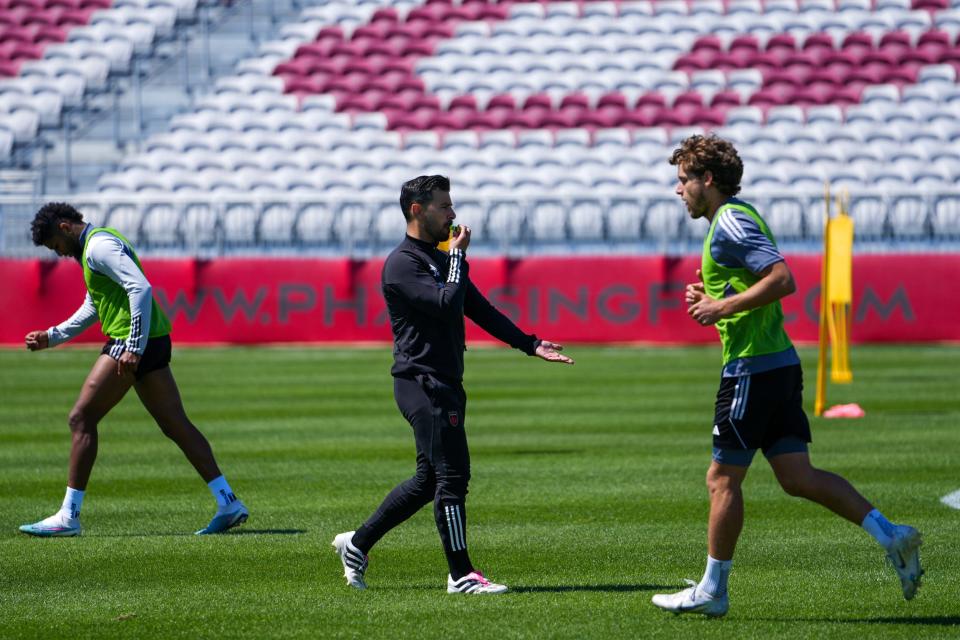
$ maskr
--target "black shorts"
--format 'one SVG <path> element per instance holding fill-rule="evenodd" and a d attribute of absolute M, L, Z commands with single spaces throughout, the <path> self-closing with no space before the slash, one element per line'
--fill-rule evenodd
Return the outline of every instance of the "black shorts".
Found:
<path fill-rule="evenodd" d="M 171 359 L 172 344 L 169 335 L 148 338 L 145 351 L 142 355 L 134 377 L 138 381 L 151 372 L 168 367 Z M 125 339 L 109 339 L 104 346 L 101 353 L 118 361 L 125 349 L 126 343 Z"/>
<path fill-rule="evenodd" d="M 802 406 L 802 367 L 798 364 L 755 374 L 722 379 L 716 400 L 713 434 L 714 461 L 744 466 L 749 465 L 755 451 L 760 448 L 768 458 L 780 454 L 807 450 L 806 446 L 811 440 L 809 423 Z"/>

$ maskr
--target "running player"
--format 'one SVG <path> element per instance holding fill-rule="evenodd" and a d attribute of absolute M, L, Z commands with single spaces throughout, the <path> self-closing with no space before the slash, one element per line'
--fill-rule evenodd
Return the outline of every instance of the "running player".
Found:
<path fill-rule="evenodd" d="M 721 617 L 728 611 L 727 583 L 735 547 L 743 522 L 743 500 L 741 486 L 756 451 L 761 448 L 782 488 L 790 495 L 813 500 L 864 529 L 882 545 L 899 576 L 904 597 L 909 601 L 917 593 L 922 573 L 919 556 L 921 537 L 915 528 L 892 524 L 842 477 L 811 466 L 807 449 L 812 436 L 802 405 L 802 372 L 799 358 L 784 328 L 780 299 L 795 291 L 794 277 L 776 246 L 770 229 L 753 206 L 736 198 L 744 168 L 734 145 L 720 138 L 695 135 L 682 142 L 669 161 L 678 168 L 677 191 L 693 219 L 705 218 L 710 225 L 703 245 L 702 268 L 696 272 L 701 281 L 687 286 L 685 295 L 690 317 L 700 325 L 716 325 L 723 345 L 723 367 L 713 426 L 713 460 L 706 477 L 710 498 L 707 566 L 701 581 L 678 593 L 654 595 L 653 604 L 674 613 L 692 612 Z"/>

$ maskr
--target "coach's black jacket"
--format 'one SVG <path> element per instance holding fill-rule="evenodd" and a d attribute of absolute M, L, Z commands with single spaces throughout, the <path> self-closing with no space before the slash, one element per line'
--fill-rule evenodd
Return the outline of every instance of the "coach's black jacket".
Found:
<path fill-rule="evenodd" d="M 532 356 L 540 342 L 535 336 L 524 333 L 485 298 L 469 279 L 469 266 L 462 251 L 454 250 L 449 255 L 431 244 L 413 238 L 408 235 L 385 261 L 382 273 L 382 287 L 390 317 L 394 340 L 394 363 L 391 372 L 394 376 L 410 376 L 426 372 L 442 380 L 461 383 L 463 374 L 463 354 L 465 347 L 464 314 L 494 337 Z"/>

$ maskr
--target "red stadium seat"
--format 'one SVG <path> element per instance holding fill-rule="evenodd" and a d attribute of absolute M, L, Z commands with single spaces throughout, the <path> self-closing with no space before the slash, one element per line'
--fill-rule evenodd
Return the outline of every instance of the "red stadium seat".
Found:
<path fill-rule="evenodd" d="M 11 77 L 17 76 L 19 73 L 19 69 L 20 63 L 13 61 L 0 59 L 0 76 Z"/>
<path fill-rule="evenodd" d="M 379 24 L 395 24 L 399 22 L 399 17 L 396 9 L 392 7 L 382 7 L 375 11 L 370 20 L 370 24 L 376 23 Z"/>
<path fill-rule="evenodd" d="M 323 93 L 325 87 L 312 78 L 300 76 L 290 76 L 284 78 L 284 91 L 288 93 L 305 94 L 312 94 Z"/>
<path fill-rule="evenodd" d="M 461 130 L 466 128 L 466 117 L 460 114 L 451 112 L 437 111 L 429 121 L 428 126 L 432 130 L 452 131 Z"/>
<path fill-rule="evenodd" d="M 847 81 L 847 72 L 835 68 L 827 67 L 813 70 L 809 76 L 808 81 L 828 84 L 837 87 L 843 86 Z"/>
<path fill-rule="evenodd" d="M 20 26 L 26 24 L 26 20 L 30 14 L 29 10 L 21 9 L 17 9 L 11 10 L 0 11 L 0 26 L 8 25 L 9 26 Z"/>
<path fill-rule="evenodd" d="M 21 42 L 30 43 L 34 42 L 34 30 L 25 27 L 4 25 L 0 27 L 0 42 L 7 44 L 15 42 Z"/>
<path fill-rule="evenodd" d="M 724 53 L 706 49 L 689 53 L 678 57 L 673 68 L 679 71 L 685 71 L 689 72 L 701 70 L 706 70 L 719 67 L 719 60 Z"/>
<path fill-rule="evenodd" d="M 502 128 L 506 120 L 506 116 L 504 112 L 498 113 L 492 113 L 484 111 L 479 111 L 471 115 L 467 116 L 466 121 L 467 128 L 475 130 L 489 130 Z"/>
<path fill-rule="evenodd" d="M 31 28 L 34 34 L 34 43 L 57 43 L 66 41 L 67 37 L 67 30 L 59 26 L 49 25 L 43 25 Z"/>
<path fill-rule="evenodd" d="M 717 127 L 722 126 L 725 122 L 725 109 L 721 107 L 711 107 L 709 108 L 702 108 L 697 111 L 694 122 L 702 126 L 713 127 Z"/>
<path fill-rule="evenodd" d="M 46 7 L 46 0 L 9 0 L 7 7 L 9 9 L 24 9 L 30 11 L 43 11 Z"/>
<path fill-rule="evenodd" d="M 788 104 L 793 93 L 781 88 L 764 88 L 750 96 L 747 102 L 748 105 L 766 108 Z"/>
<path fill-rule="evenodd" d="M 597 100 L 597 108 L 610 107 L 614 107 L 625 110 L 629 107 L 627 98 L 624 94 L 615 92 L 603 95 Z"/>
<path fill-rule="evenodd" d="M 366 94 L 350 94 L 344 96 L 337 101 L 336 111 L 343 111 L 371 112 L 380 110 L 389 105 L 385 105 L 382 101 L 378 101 Z"/>
<path fill-rule="evenodd" d="M 523 104 L 522 109 L 526 111 L 537 109 L 549 110 L 552 109 L 552 101 L 549 95 L 543 94 L 532 94 L 526 98 Z"/>
<path fill-rule="evenodd" d="M 635 108 L 650 107 L 654 107 L 657 109 L 665 109 L 667 105 L 666 99 L 662 94 L 655 92 L 649 92 L 640 96 L 635 103 Z"/>
<path fill-rule="evenodd" d="M 624 114 L 623 125 L 644 128 L 653 126 L 655 114 L 659 112 L 659 108 L 652 105 L 646 105 L 634 109 Z"/>
<path fill-rule="evenodd" d="M 82 0 L 45 0 L 46 7 L 51 8 L 77 9 L 82 8 Z"/>
<path fill-rule="evenodd" d="M 30 43 L 15 42 L 13 48 L 8 59 L 21 61 L 28 60 L 40 59 L 43 55 L 44 46 Z"/>
<path fill-rule="evenodd" d="M 560 110 L 571 110 L 575 109 L 586 110 L 591 107 L 590 99 L 587 95 L 580 93 L 567 94 L 562 98 L 559 106 Z"/>
<path fill-rule="evenodd" d="M 900 66 L 886 69 L 883 73 L 881 83 L 903 85 L 916 83 L 919 69 L 915 67 L 911 68 Z"/>
<path fill-rule="evenodd" d="M 835 44 L 833 39 L 828 33 L 812 33 L 803 41 L 802 49 L 806 51 L 827 50 L 835 50 Z"/>
<path fill-rule="evenodd" d="M 781 52 L 787 54 L 794 52 L 798 49 L 797 44 L 792 34 L 786 33 L 772 35 L 763 49 L 768 52 Z"/>
<path fill-rule="evenodd" d="M 323 27 L 318 33 L 315 39 L 318 42 L 327 41 L 336 42 L 345 40 L 342 28 L 338 26 Z"/>
<path fill-rule="evenodd" d="M 715 108 L 734 107 L 740 106 L 744 103 L 739 92 L 727 90 L 716 93 L 711 99 L 710 106 Z"/>
<path fill-rule="evenodd" d="M 924 49 L 912 49 L 904 51 L 899 57 L 899 63 L 902 65 L 912 66 L 910 65 L 923 66 L 936 64 L 941 62 L 943 56 L 951 50 L 943 48 L 943 49 L 930 46 Z"/>
<path fill-rule="evenodd" d="M 699 38 L 694 43 L 691 50 L 694 51 L 710 50 L 715 51 L 719 51 L 723 50 L 723 44 L 719 37 L 714 35 L 707 35 Z"/>
<path fill-rule="evenodd" d="M 946 32 L 937 30 L 925 31 L 920 35 L 917 42 L 917 46 L 921 48 L 927 45 L 936 45 L 942 47 L 949 47 L 952 45 L 951 41 L 950 34 Z"/>
<path fill-rule="evenodd" d="M 755 52 L 760 51 L 760 43 L 756 36 L 750 35 L 741 35 L 736 37 L 732 40 L 728 49 L 730 51 L 742 50 Z"/>
<path fill-rule="evenodd" d="M 673 107 L 676 108 L 684 106 L 691 106 L 701 108 L 704 106 L 703 97 L 699 92 L 693 91 L 687 91 L 676 96 L 673 103 Z"/>
<path fill-rule="evenodd" d="M 871 35 L 863 32 L 855 32 L 847 35 L 842 41 L 841 48 L 845 51 L 852 53 L 856 51 L 861 52 L 861 55 L 873 49 L 873 39 Z"/>
<path fill-rule="evenodd" d="M 629 123 L 629 111 L 624 108 L 610 106 L 598 111 L 586 112 L 582 113 L 577 121 L 564 125 L 567 127 L 580 127 L 606 129 L 620 127 Z"/>

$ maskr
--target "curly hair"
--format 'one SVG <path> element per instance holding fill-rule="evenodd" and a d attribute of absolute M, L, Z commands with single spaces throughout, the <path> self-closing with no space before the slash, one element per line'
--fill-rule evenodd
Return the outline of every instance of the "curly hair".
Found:
<path fill-rule="evenodd" d="M 707 171 L 711 172 L 714 183 L 721 192 L 729 197 L 739 193 L 743 170 L 743 163 L 732 143 L 715 135 L 693 135 L 684 140 L 679 148 L 674 151 L 670 159 L 670 165 L 680 165 L 687 173 L 701 178 Z"/>
<path fill-rule="evenodd" d="M 59 202 L 53 202 L 43 205 L 37 212 L 31 224 L 32 238 L 35 245 L 40 246 L 50 239 L 60 221 L 83 222 L 83 215 L 70 204 Z"/>
<path fill-rule="evenodd" d="M 423 175 L 409 180 L 402 185 L 400 200 L 400 204 L 405 220 L 411 221 L 410 207 L 414 202 L 425 205 L 433 199 L 433 191 L 440 191 L 449 193 L 451 187 L 449 178 L 441 175 L 433 175 L 429 176 Z"/>

